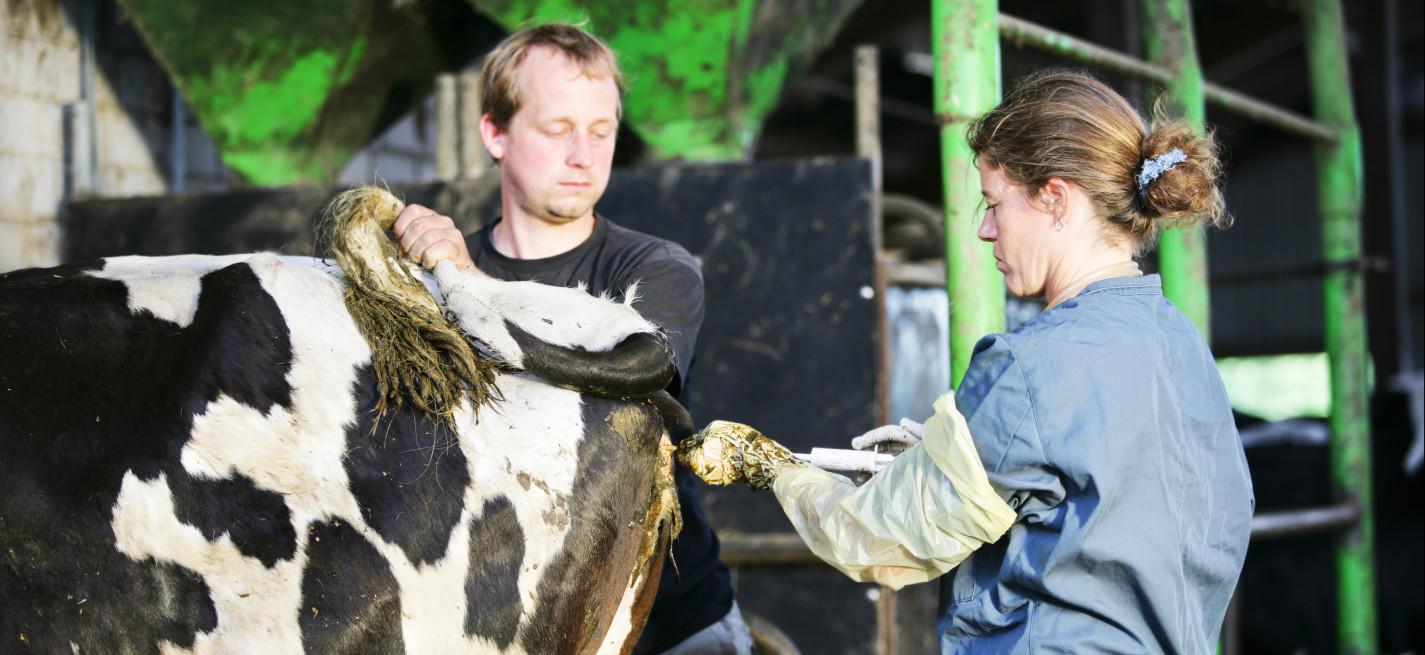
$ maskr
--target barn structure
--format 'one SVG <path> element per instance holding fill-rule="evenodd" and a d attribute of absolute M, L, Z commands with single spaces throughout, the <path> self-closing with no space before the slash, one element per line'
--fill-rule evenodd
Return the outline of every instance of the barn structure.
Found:
<path fill-rule="evenodd" d="M 984 245 L 974 239 L 980 195 L 962 136 L 968 119 L 994 105 L 1005 85 L 1033 70 L 1060 65 L 1092 70 L 1127 96 L 1215 130 L 1228 152 L 1227 197 L 1237 225 L 1226 232 L 1170 234 L 1144 267 L 1163 274 L 1168 295 L 1210 336 L 1241 419 L 1259 499 L 1254 543 L 1224 635 L 1223 652 L 1365 652 L 1422 650 L 1421 542 L 1422 323 L 1421 188 L 1425 76 L 1421 6 L 1392 0 L 1310 0 L 1246 5 L 1220 0 L 1094 0 L 1073 4 L 1020 0 L 739 0 L 735 2 L 456 0 L 335 0 L 317 10 L 303 3 L 140 0 L 12 0 L 0 6 L 0 272 L 120 255 L 313 253 L 312 219 L 327 199 L 353 183 L 384 182 L 408 200 L 441 208 L 471 231 L 498 212 L 497 178 L 473 131 L 479 118 L 476 79 L 482 56 L 509 31 L 537 21 L 580 21 L 618 51 L 630 81 L 613 180 L 599 210 L 631 227 L 680 242 L 699 259 L 708 285 L 707 319 L 684 400 L 698 423 L 728 417 L 752 423 L 797 449 L 838 445 L 878 424 L 929 414 L 929 399 L 957 383 L 976 337 L 1020 323 L 1040 306 L 1007 298 Z M 933 653 L 935 593 L 930 586 L 897 592 L 851 583 L 812 559 L 769 499 L 741 490 L 704 491 L 744 611 L 778 627 L 804 653 Z"/>

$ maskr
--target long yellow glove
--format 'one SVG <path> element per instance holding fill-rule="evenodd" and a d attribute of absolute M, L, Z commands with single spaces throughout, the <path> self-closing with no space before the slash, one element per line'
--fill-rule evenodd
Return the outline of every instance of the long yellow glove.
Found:
<path fill-rule="evenodd" d="M 798 462 L 784 448 L 744 425 L 716 423 L 680 445 L 679 458 L 696 473 L 711 472 L 710 484 L 727 484 L 748 479 L 764 489 L 768 483 L 797 532 L 817 556 L 855 580 L 880 583 L 894 588 L 929 581 L 952 569 L 982 545 L 998 540 L 1015 520 L 1016 514 L 991 487 L 962 415 L 956 410 L 952 393 L 934 402 L 935 414 L 925 423 L 922 442 L 907 450 L 859 488 L 848 479 Z M 719 439 L 715 433 L 737 433 L 731 442 Z"/>

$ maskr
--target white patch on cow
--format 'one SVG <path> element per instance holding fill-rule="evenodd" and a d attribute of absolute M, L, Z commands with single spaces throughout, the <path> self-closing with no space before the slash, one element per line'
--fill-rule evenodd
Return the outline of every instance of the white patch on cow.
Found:
<path fill-rule="evenodd" d="M 501 281 L 458 269 L 451 265 L 439 265 L 435 274 L 444 297 L 444 304 L 466 333 L 480 340 L 501 359 L 515 366 L 522 366 L 523 354 L 505 326 L 506 320 L 545 342 L 567 347 L 576 347 L 595 352 L 607 352 L 632 334 L 657 332 L 657 326 L 642 318 L 632 306 L 636 285 L 629 289 L 626 302 L 620 303 L 590 295 L 582 288 L 566 288 L 531 282 Z"/>
<path fill-rule="evenodd" d="M 634 584 L 625 587 L 624 593 L 611 623 L 598 650 L 596 655 L 616 655 L 621 654 L 631 635 L 633 628 L 633 608 L 640 591 L 646 583 L 648 576 L 643 576 Z"/>
<path fill-rule="evenodd" d="M 186 651 L 169 644 L 164 652 L 299 652 L 302 647 L 295 611 L 300 601 L 300 581 L 305 558 L 279 563 L 270 571 L 259 561 L 242 555 L 226 534 L 210 542 L 194 527 L 182 523 L 176 518 L 172 494 L 164 475 L 146 483 L 130 472 L 125 475 L 114 509 L 112 523 L 118 550 L 136 561 L 152 558 L 157 561 L 173 563 L 200 573 L 207 585 L 219 619 L 218 627 L 211 633 L 198 635 L 193 648 Z"/>
<path fill-rule="evenodd" d="M 104 269 L 88 272 L 90 276 L 123 282 L 128 290 L 128 308 L 135 314 L 145 311 L 157 318 L 185 327 L 191 324 L 196 309 L 201 288 L 201 278 L 208 273 L 248 259 L 252 255 L 220 256 L 187 255 L 178 257 L 154 258 L 130 256 L 105 259 Z"/>
<path fill-rule="evenodd" d="M 506 400 L 480 412 L 478 423 L 461 423 L 461 443 L 472 465 L 472 477 L 479 483 L 467 497 L 467 507 L 481 508 L 488 499 L 505 494 L 511 501 L 526 543 L 517 585 L 526 613 L 534 611 L 538 585 L 551 560 L 561 551 L 570 525 L 567 508 L 578 470 L 578 444 L 584 428 L 579 397 L 576 393 L 553 387 L 526 376 L 504 375 L 498 380 Z"/>

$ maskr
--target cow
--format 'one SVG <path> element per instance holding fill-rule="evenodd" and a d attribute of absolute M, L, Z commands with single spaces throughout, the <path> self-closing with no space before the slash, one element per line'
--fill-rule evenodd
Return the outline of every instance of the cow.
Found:
<path fill-rule="evenodd" d="M 673 367 L 656 329 L 623 303 L 568 289 L 493 281 L 443 265 L 433 278 L 393 259 L 388 245 L 350 249 L 372 272 L 422 282 L 468 338 L 480 366 L 443 408 L 417 401 L 423 381 L 393 379 L 381 363 L 410 360 L 364 329 L 348 309 L 355 273 L 319 259 L 271 254 L 117 258 L 0 274 L 0 651 L 83 653 L 392 653 L 629 653 L 651 603 L 667 541 L 677 527 L 666 426 L 691 424 L 661 389 Z M 400 204 L 367 190 L 389 211 Z"/>

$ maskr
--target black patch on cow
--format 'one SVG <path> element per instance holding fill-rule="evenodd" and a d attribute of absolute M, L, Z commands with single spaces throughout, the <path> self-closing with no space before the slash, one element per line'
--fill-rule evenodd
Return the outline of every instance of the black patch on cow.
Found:
<path fill-rule="evenodd" d="M 71 653 L 70 642 L 78 646 L 81 653 L 157 653 L 160 641 L 168 641 L 180 647 L 192 647 L 198 634 L 210 632 L 217 627 L 217 614 L 207 586 L 197 573 L 170 563 L 158 563 L 151 559 L 135 561 L 114 550 L 112 543 L 76 539 L 62 526 L 49 523 L 49 516 L 17 517 L 5 509 L 10 518 L 0 525 L 5 551 L 0 554 L 0 634 L 6 641 L 0 652 L 10 652 L 15 646 L 27 646 L 35 652 Z M 17 641 L 22 634 L 26 643 Z"/>
<path fill-rule="evenodd" d="M 302 601 L 298 616 L 305 651 L 311 653 L 404 653 L 399 586 L 386 561 L 372 544 L 341 520 L 310 524 L 308 531 L 307 553 L 309 557 L 302 581 Z"/>
<path fill-rule="evenodd" d="M 667 388 L 678 372 L 672 352 L 662 334 L 638 333 L 630 335 L 608 352 L 594 352 L 551 344 L 527 332 L 507 319 L 504 326 L 521 350 L 525 369 L 551 383 L 585 393 L 614 398 L 642 397 Z"/>
<path fill-rule="evenodd" d="M 399 546 L 413 563 L 428 565 L 442 558 L 462 512 L 464 494 L 470 480 L 466 457 L 459 446 L 457 435 L 446 425 L 425 415 L 408 402 L 391 411 L 372 429 L 373 409 L 378 397 L 378 388 L 369 365 L 358 372 L 354 392 L 358 400 L 356 421 L 347 431 L 347 452 L 344 463 L 351 490 L 367 523 L 384 539 Z"/>
<path fill-rule="evenodd" d="M 580 464 L 569 502 L 570 529 L 561 552 L 551 561 L 537 588 L 538 604 L 520 637 L 522 647 L 533 653 L 578 652 L 595 636 L 583 631 L 592 628 L 586 618 L 600 611 L 614 611 L 596 606 L 612 592 L 623 595 L 631 571 L 614 571 L 596 564 L 607 560 L 621 534 L 629 537 L 628 523 L 641 521 L 647 507 L 637 499 L 646 499 L 659 463 L 658 447 L 662 432 L 662 418 L 652 405 L 585 396 L 582 400 L 583 436 L 576 455 Z M 635 530 L 641 536 L 641 524 Z"/>
<path fill-rule="evenodd" d="M 197 574 L 168 563 L 134 561 L 116 551 L 111 521 L 115 500 L 127 471 L 149 480 L 165 474 L 180 510 L 207 534 L 229 531 L 242 551 L 269 562 L 296 552 L 287 509 L 243 480 L 226 484 L 193 481 L 178 461 L 195 416 L 222 393 L 265 411 L 277 404 L 290 406 L 291 390 L 286 380 L 292 355 L 285 321 L 251 268 L 241 263 L 205 275 L 193 324 L 185 327 L 128 308 L 125 283 L 82 274 L 102 267 L 100 263 L 13 272 L 0 278 L 0 415 L 0 605 L 0 634 L 9 640 L 24 632 L 38 651 L 68 651 L 71 640 L 85 652 L 153 652 L 159 640 L 189 646 L 197 633 L 213 630 L 218 621 L 206 586 Z M 212 498 L 235 489 L 240 497 L 223 504 L 210 504 Z"/>
<path fill-rule="evenodd" d="M 190 399 L 189 416 L 196 416 L 221 393 L 266 415 L 276 404 L 290 408 L 292 391 L 287 379 L 292 357 L 290 336 L 275 301 L 265 291 L 251 268 L 242 264 L 218 270 L 203 277 L 201 295 L 191 324 L 184 332 L 192 336 L 188 346 L 195 357 L 180 360 L 192 389 L 202 392 Z M 250 479 L 240 474 L 228 479 L 196 479 L 169 463 L 166 468 L 179 520 L 197 527 L 210 541 L 227 532 L 241 553 L 259 559 L 267 568 L 296 554 L 296 536 L 285 501 L 275 492 L 258 489 Z"/>
<path fill-rule="evenodd" d="M 525 537 L 519 524 L 516 512 L 508 497 L 502 495 L 487 501 L 481 516 L 473 521 L 470 528 L 470 566 L 465 585 L 467 600 L 467 613 L 465 619 L 465 633 L 490 639 L 503 651 L 515 638 L 522 612 L 522 604 L 518 589 L 518 579 L 525 550 Z"/>
<path fill-rule="evenodd" d="M 184 475 L 169 477 L 175 504 L 175 514 L 180 521 L 198 528 L 205 538 L 214 541 L 226 532 L 242 554 L 258 559 L 269 569 L 280 560 L 290 559 L 296 551 L 296 537 L 289 511 L 282 496 L 278 493 L 257 488 L 251 479 L 241 474 L 235 474 L 234 478 L 213 480 L 199 479 Z"/>

